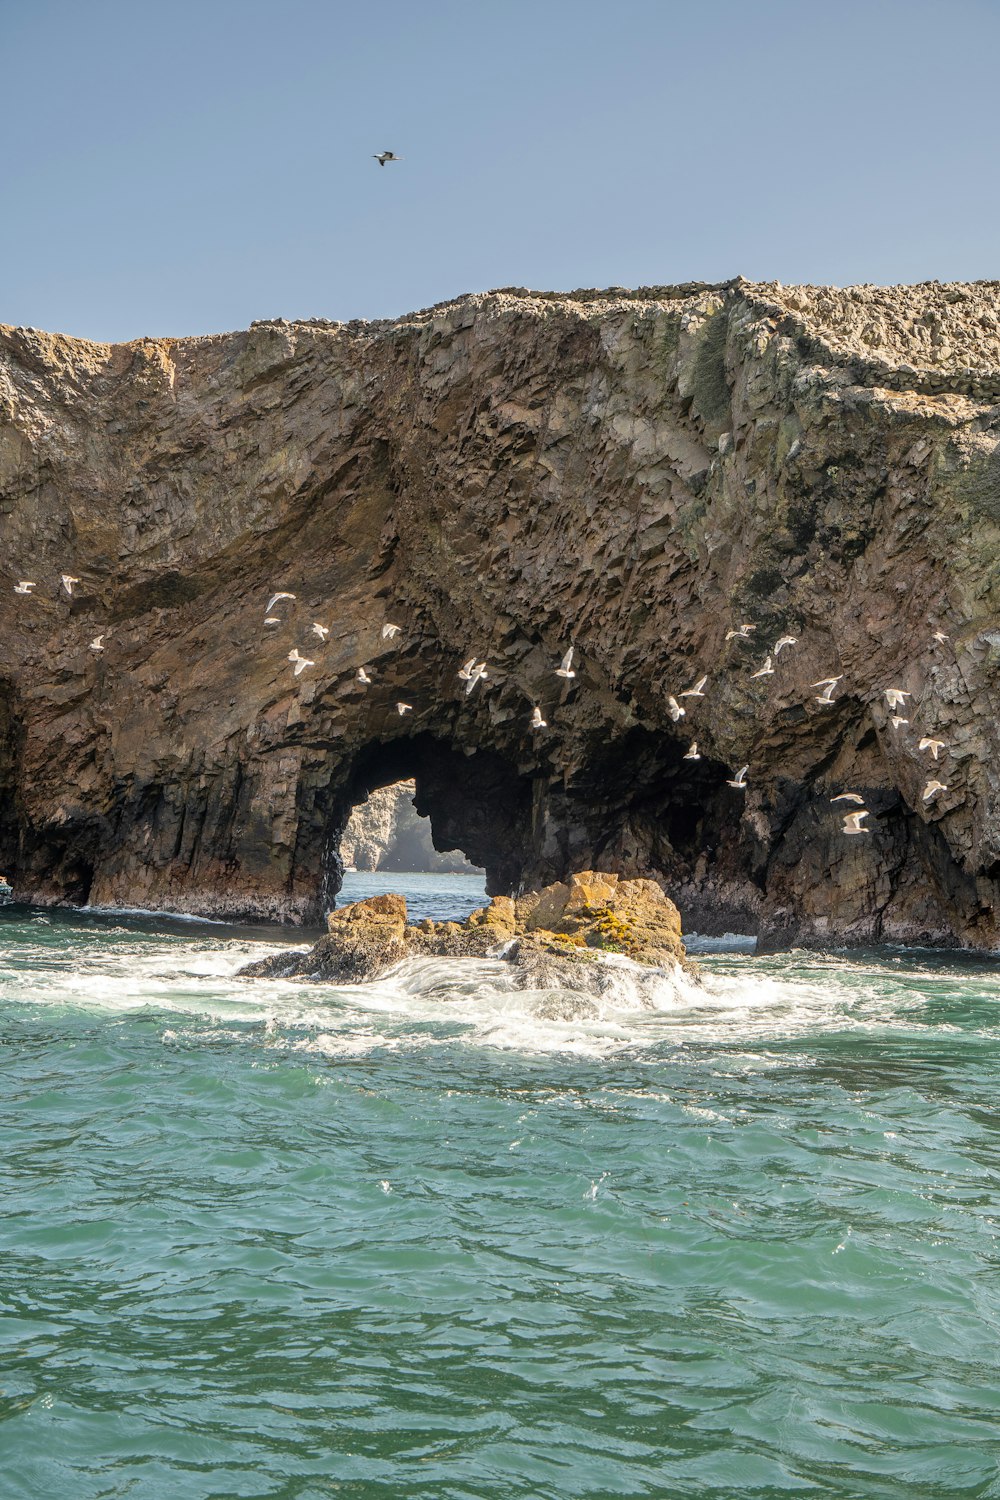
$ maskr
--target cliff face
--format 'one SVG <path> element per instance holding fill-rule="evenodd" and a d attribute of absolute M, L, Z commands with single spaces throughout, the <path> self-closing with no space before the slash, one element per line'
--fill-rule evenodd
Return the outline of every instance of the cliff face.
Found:
<path fill-rule="evenodd" d="M 266 323 L 234 335 L 104 346 L 19 329 L 0 332 L 0 534 L 9 577 L 0 595 L 0 861 L 23 898 L 134 904 L 220 914 L 315 920 L 339 887 L 338 845 L 353 803 L 373 788 L 412 776 L 439 848 L 459 848 L 487 869 L 492 893 L 550 881 L 582 867 L 660 876 L 691 928 L 759 927 L 765 942 L 894 939 L 996 946 L 1000 845 L 997 704 L 1000 604 L 1000 290 L 997 284 L 840 290 L 737 284 L 550 296 L 507 292 L 471 297 L 393 322 L 352 325 Z M 830 797 L 847 789 L 865 796 L 871 834 L 847 838 Z M 705 673 L 709 685 L 675 724 L 666 699 Z M 884 687 L 906 689 L 909 725 L 891 728 Z M 490 676 L 468 695 L 456 669 L 475 652 Z M 783 632 L 797 637 L 765 678 L 749 676 Z M 294 591 L 271 627 L 262 622 L 271 589 Z M 573 680 L 552 673 L 570 642 L 578 649 Z M 917 746 L 924 734 L 946 742 L 936 767 Z M 296 678 L 286 658 L 293 646 L 316 663 Z M 841 676 L 828 708 L 809 684 Z M 750 645 L 725 635 L 742 622 L 757 626 Z M 16 579 L 38 580 L 31 598 L 13 594 Z M 747 792 L 725 785 L 748 762 Z M 922 801 L 932 770 L 947 790 Z M 79 577 L 72 598 L 58 584 L 61 572 Z M 528 728 L 537 703 L 549 728 Z"/>

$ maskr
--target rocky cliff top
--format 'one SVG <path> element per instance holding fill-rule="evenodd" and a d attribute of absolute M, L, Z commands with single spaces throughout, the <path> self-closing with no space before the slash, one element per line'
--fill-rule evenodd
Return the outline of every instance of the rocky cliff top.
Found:
<path fill-rule="evenodd" d="M 10 574 L 0 590 L 0 859 L 21 895 L 313 920 L 338 889 L 338 842 L 352 806 L 375 788 L 411 776 L 440 846 L 464 850 L 500 894 L 587 866 L 660 879 L 691 923 L 756 926 L 772 941 L 893 938 L 997 944 L 994 903 L 1000 867 L 996 655 L 1000 642 L 1000 292 L 996 283 L 840 290 L 736 282 L 552 295 L 498 290 L 380 323 L 262 322 L 242 333 L 104 346 L 26 330 L 0 330 L 0 537 Z M 869 832 L 847 839 L 829 798 L 849 788 L 865 798 Z M 470 696 L 456 671 L 474 651 L 490 670 Z M 782 632 L 796 638 L 765 677 L 753 676 Z M 274 588 L 296 594 L 266 627 L 263 607 Z M 907 715 L 887 713 L 887 685 L 908 692 Z M 821 707 L 811 684 L 837 676 L 835 699 Z M 568 644 L 577 651 L 574 679 L 553 674 Z M 711 683 L 704 699 L 677 696 L 701 674 Z M 932 767 L 919 741 L 931 737 L 946 747 Z M 12 593 L 19 577 L 37 582 L 29 599 Z M 293 676 L 290 650 L 313 663 Z M 932 768 L 944 790 L 924 799 Z M 748 764 L 747 791 L 727 785 Z"/>

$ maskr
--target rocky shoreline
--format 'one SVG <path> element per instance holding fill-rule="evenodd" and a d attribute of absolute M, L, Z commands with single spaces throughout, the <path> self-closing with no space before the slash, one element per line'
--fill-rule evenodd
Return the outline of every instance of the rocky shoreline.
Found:
<path fill-rule="evenodd" d="M 298 978 L 318 983 L 353 984 L 374 981 L 411 957 L 494 958 L 509 964 L 516 988 L 562 988 L 601 994 L 614 984 L 613 972 L 602 960 L 614 955 L 650 971 L 697 973 L 684 952 L 679 911 L 655 882 L 585 871 L 521 898 L 496 897 L 461 923 L 424 921 L 410 925 L 404 896 L 388 893 L 347 905 L 329 914 L 327 934 L 309 950 L 278 953 L 243 967 L 241 978 Z"/>

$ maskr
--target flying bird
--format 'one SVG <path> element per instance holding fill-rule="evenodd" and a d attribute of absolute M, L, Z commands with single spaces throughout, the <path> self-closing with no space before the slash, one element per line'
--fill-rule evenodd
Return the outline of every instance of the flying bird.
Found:
<path fill-rule="evenodd" d="M 908 726 L 909 720 L 898 715 L 891 717 L 890 722 L 892 728 L 897 730 L 902 726 Z"/>
<path fill-rule="evenodd" d="M 866 818 L 869 814 L 866 809 L 858 812 L 845 815 L 843 823 L 843 832 L 848 835 L 869 834 L 871 830 L 860 826 L 862 820 Z"/>
<path fill-rule="evenodd" d="M 701 760 L 696 739 L 691 744 L 688 750 L 683 757 L 686 760 Z"/>
<path fill-rule="evenodd" d="M 479 681 L 487 679 L 488 675 L 487 667 L 485 662 L 479 662 L 474 664 L 467 678 L 465 691 L 467 696 L 471 693 Z"/>
<path fill-rule="evenodd" d="M 72 596 L 73 592 L 73 587 L 76 583 L 81 582 L 79 578 L 64 573 L 61 576 L 61 582 L 68 596 Z"/>
<path fill-rule="evenodd" d="M 265 626 L 273 626 L 281 623 L 280 618 L 276 616 L 270 616 L 270 615 L 265 618 L 264 623 Z"/>
<path fill-rule="evenodd" d="M 408 713 L 412 712 L 412 706 L 406 703 L 397 700 L 396 707 L 397 713 L 401 717 Z"/>
<path fill-rule="evenodd" d="M 296 647 L 287 656 L 288 661 L 294 664 L 294 676 L 300 675 L 305 668 L 314 666 L 315 662 L 300 655 Z"/>
<path fill-rule="evenodd" d="M 773 647 L 773 653 L 776 657 L 784 648 L 798 644 L 798 639 L 789 635 L 782 635 L 775 643 Z"/>
<path fill-rule="evenodd" d="M 30 595 L 32 589 L 36 588 L 36 582 L 20 580 L 14 589 L 14 593 L 22 595 Z"/>
<path fill-rule="evenodd" d="M 698 679 L 694 686 L 678 694 L 680 698 L 702 698 L 705 696 L 704 689 L 708 679 L 707 674 Z"/>
<path fill-rule="evenodd" d="M 540 707 L 536 706 L 533 709 L 530 725 L 531 729 L 541 729 L 547 727 L 547 721 L 544 720 Z"/>
<path fill-rule="evenodd" d="M 686 715 L 686 710 L 681 706 L 673 695 L 668 695 L 667 700 L 667 704 L 670 715 L 673 722 L 677 722 Z"/>
<path fill-rule="evenodd" d="M 824 690 L 823 694 L 817 696 L 816 701 L 824 705 L 831 705 L 833 701 L 832 694 L 836 686 L 842 678 L 842 674 L 834 678 L 822 679 L 810 685 L 813 687 L 822 687 Z"/>
<path fill-rule="evenodd" d="M 370 685 L 372 681 L 371 677 L 367 673 L 365 667 L 360 666 L 356 675 L 356 680 L 365 686 Z"/>
<path fill-rule="evenodd" d="M 737 773 L 735 779 L 727 780 L 726 784 L 737 789 L 746 790 L 746 777 L 749 767 L 748 765 L 744 765 Z"/>
<path fill-rule="evenodd" d="M 391 151 L 383 151 L 373 155 L 373 158 L 379 162 L 380 167 L 384 167 L 387 162 L 397 162 L 403 159 Z"/>
<path fill-rule="evenodd" d="M 89 649 L 95 652 L 102 652 L 104 649 L 103 641 L 106 632 L 95 637 L 89 644 Z"/>
<path fill-rule="evenodd" d="M 930 779 L 926 784 L 922 794 L 922 801 L 928 802 L 934 799 L 939 792 L 948 790 L 947 785 L 935 779 Z"/>
<path fill-rule="evenodd" d="M 311 627 L 312 633 L 316 635 L 321 641 L 325 641 L 330 636 L 330 629 L 315 621 Z"/>
<path fill-rule="evenodd" d="M 950 638 L 948 634 L 940 630 L 933 632 L 932 639 L 936 642 L 942 644 L 950 640 Z"/>
<path fill-rule="evenodd" d="M 757 627 L 753 624 L 743 624 L 737 629 L 732 629 L 727 632 L 725 638 L 726 642 L 732 639 L 748 640 L 751 633 L 755 631 Z"/>
<path fill-rule="evenodd" d="M 294 600 L 296 597 L 294 593 L 284 591 L 280 591 L 273 594 L 269 600 L 265 608 L 265 615 L 270 615 L 273 609 L 278 602 L 282 600 Z"/>
<path fill-rule="evenodd" d="M 771 656 L 767 656 L 763 665 L 759 670 L 751 674 L 751 679 L 762 678 L 766 676 L 775 674 Z"/>
<path fill-rule="evenodd" d="M 381 636 L 382 640 L 393 639 L 401 633 L 401 627 L 397 625 L 389 623 L 385 623 L 382 627 Z"/>
<path fill-rule="evenodd" d="M 906 708 L 906 699 L 910 696 L 912 696 L 911 692 L 890 687 L 883 690 L 889 709 Z"/>
<path fill-rule="evenodd" d="M 858 794 L 849 792 L 838 795 L 830 799 L 831 803 L 835 803 L 845 801 L 859 805 L 863 805 L 864 800 L 862 796 Z"/>
<path fill-rule="evenodd" d="M 939 751 L 945 747 L 945 742 L 928 737 L 924 737 L 919 741 L 918 748 L 921 751 L 926 749 L 930 751 L 934 760 L 937 761 Z"/>
<path fill-rule="evenodd" d="M 565 653 L 562 658 L 560 666 L 555 671 L 555 675 L 568 679 L 574 678 L 576 674 L 572 667 L 572 662 L 574 654 L 574 648 L 570 647 Z"/>

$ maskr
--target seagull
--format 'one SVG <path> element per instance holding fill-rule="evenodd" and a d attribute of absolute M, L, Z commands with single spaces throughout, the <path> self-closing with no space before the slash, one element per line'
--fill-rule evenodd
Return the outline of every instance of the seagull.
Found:
<path fill-rule="evenodd" d="M 474 665 L 466 683 L 466 696 L 470 694 L 480 680 L 484 680 L 489 676 L 485 662 L 479 662 Z"/>
<path fill-rule="evenodd" d="M 318 623 L 314 622 L 311 627 L 312 633 L 316 635 L 321 641 L 325 641 L 330 634 L 330 629 Z"/>
<path fill-rule="evenodd" d="M 397 625 L 389 623 L 385 623 L 382 627 L 381 636 L 383 640 L 392 639 L 401 632 L 401 627 Z"/>
<path fill-rule="evenodd" d="M 672 695 L 668 695 L 667 702 L 668 708 L 672 721 L 677 722 L 686 715 L 686 710 L 678 703 L 676 698 Z"/>
<path fill-rule="evenodd" d="M 910 720 L 899 716 L 894 716 L 890 718 L 890 723 L 893 728 L 898 730 L 901 726 L 908 726 Z"/>
<path fill-rule="evenodd" d="M 296 647 L 288 655 L 287 659 L 294 664 L 294 675 L 298 677 L 305 668 L 314 666 L 315 662 L 300 655 Z"/>
<path fill-rule="evenodd" d="M 568 679 L 574 678 L 576 674 L 572 667 L 572 662 L 574 654 L 574 648 L 570 647 L 565 653 L 562 658 L 560 666 L 555 670 L 555 675 Z"/>
<path fill-rule="evenodd" d="M 911 692 L 889 687 L 883 690 L 886 699 L 889 707 L 893 709 L 906 707 L 905 700 L 910 696 L 912 696 Z"/>
<path fill-rule="evenodd" d="M 95 652 L 101 652 L 105 649 L 103 643 L 105 633 L 101 633 L 90 642 L 89 649 Z"/>
<path fill-rule="evenodd" d="M 859 805 L 863 805 L 864 800 L 861 795 L 854 793 L 842 793 L 830 799 L 831 803 L 835 803 L 845 801 Z"/>
<path fill-rule="evenodd" d="M 757 627 L 753 624 L 743 624 L 737 629 L 732 629 L 727 632 L 725 638 L 726 642 L 732 639 L 748 640 L 751 633 L 755 631 Z"/>
<path fill-rule="evenodd" d="M 476 660 L 475 656 L 464 663 L 457 673 L 458 677 L 466 682 L 469 680 L 476 665 Z"/>
<path fill-rule="evenodd" d="M 762 678 L 768 675 L 774 675 L 774 669 L 771 656 L 769 655 L 760 669 L 750 675 L 751 679 Z"/>
<path fill-rule="evenodd" d="M 922 799 L 925 803 L 931 801 L 939 792 L 948 790 L 947 785 L 935 779 L 930 779 L 926 784 L 922 795 Z"/>
<path fill-rule="evenodd" d="M 356 680 L 365 686 L 370 685 L 372 680 L 366 671 L 365 667 L 361 665 L 356 675 Z"/>
<path fill-rule="evenodd" d="M 848 835 L 869 834 L 871 830 L 860 826 L 862 820 L 866 818 L 869 814 L 866 809 L 858 812 L 845 815 L 843 825 L 843 832 Z"/>
<path fill-rule="evenodd" d="M 281 623 L 280 617 L 270 615 L 265 618 L 264 623 L 265 626 L 273 626 Z"/>
<path fill-rule="evenodd" d="M 727 780 L 726 784 L 737 789 L 746 790 L 746 777 L 749 767 L 745 764 L 738 772 L 735 779 Z"/>
<path fill-rule="evenodd" d="M 683 757 L 686 760 L 700 760 L 701 756 L 698 750 L 697 742 L 695 739 L 691 744 L 688 750 Z"/>
<path fill-rule="evenodd" d="M 547 721 L 544 720 L 540 707 L 536 706 L 533 709 L 530 725 L 531 729 L 541 729 L 547 727 Z"/>
<path fill-rule="evenodd" d="M 269 600 L 265 608 L 265 614 L 270 615 L 275 605 L 280 601 L 285 599 L 292 600 L 296 598 L 295 594 L 283 591 L 280 591 L 273 594 Z"/>
<path fill-rule="evenodd" d="M 396 706 L 397 712 L 401 717 L 408 713 L 412 712 L 412 706 L 406 703 L 397 700 Z"/>
<path fill-rule="evenodd" d="M 708 679 L 707 675 L 700 677 L 693 687 L 680 693 L 679 698 L 701 698 L 705 697 L 704 689 Z"/>
<path fill-rule="evenodd" d="M 773 647 L 773 654 L 776 656 L 786 647 L 798 644 L 798 639 L 789 635 L 782 635 L 775 643 Z"/>
<path fill-rule="evenodd" d="M 380 167 L 384 167 L 387 162 L 397 162 L 403 159 L 391 151 L 383 151 L 373 155 L 373 158 L 379 162 Z"/>
<path fill-rule="evenodd" d="M 72 596 L 73 592 L 73 586 L 81 580 L 71 575 L 65 574 L 61 574 L 61 582 L 68 596 Z"/>
<path fill-rule="evenodd" d="M 936 642 L 940 644 L 947 642 L 950 638 L 948 634 L 940 630 L 933 632 L 932 639 Z"/>
<path fill-rule="evenodd" d="M 22 595 L 30 595 L 32 589 L 36 587 L 36 582 L 20 580 L 14 589 L 14 593 Z"/>
<path fill-rule="evenodd" d="M 924 737 L 919 741 L 918 748 L 921 751 L 926 749 L 930 751 L 934 760 L 937 761 L 939 751 L 945 747 L 945 742 L 928 737 Z"/>
<path fill-rule="evenodd" d="M 818 695 L 815 701 L 825 705 L 832 704 L 832 694 L 837 684 L 842 679 L 842 675 L 829 679 L 822 679 L 810 685 L 813 687 L 821 687 L 825 690 L 822 695 Z"/>

